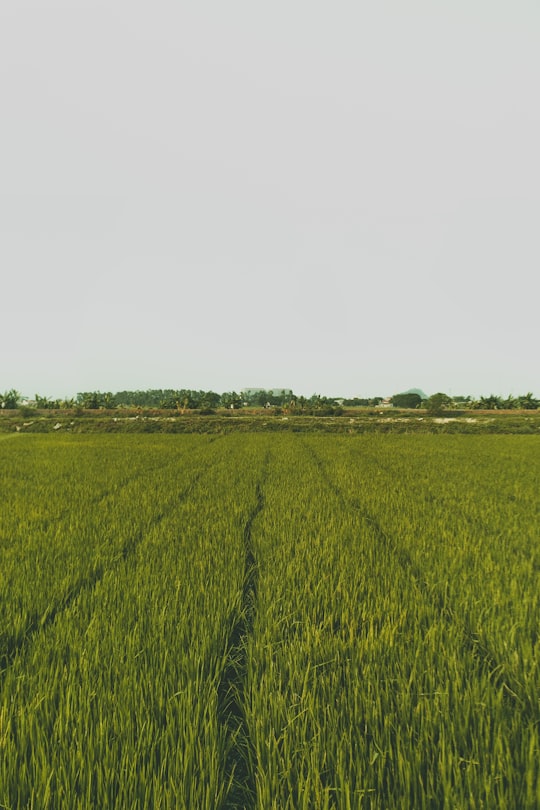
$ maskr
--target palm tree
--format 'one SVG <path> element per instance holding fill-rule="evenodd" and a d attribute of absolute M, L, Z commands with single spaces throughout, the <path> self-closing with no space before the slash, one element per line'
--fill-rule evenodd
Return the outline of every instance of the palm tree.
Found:
<path fill-rule="evenodd" d="M 49 398 L 45 396 L 41 396 L 36 393 L 35 396 L 36 407 L 39 409 L 47 409 L 51 407 Z"/>
<path fill-rule="evenodd" d="M 538 409 L 540 405 L 540 401 L 534 398 L 532 392 L 526 393 L 528 394 L 518 397 L 519 408 L 530 410 L 533 409 Z"/>
<path fill-rule="evenodd" d="M 487 397 L 481 397 L 477 404 L 477 408 L 484 410 L 493 410 L 502 408 L 503 402 L 500 397 L 498 397 L 492 394 Z"/>
<path fill-rule="evenodd" d="M 102 396 L 102 401 L 101 406 L 105 408 L 111 409 L 115 407 L 115 400 L 114 395 L 110 392 L 105 392 Z"/>
<path fill-rule="evenodd" d="M 504 409 L 514 409 L 518 407 L 518 400 L 511 395 L 509 394 L 507 398 L 501 402 Z"/>
<path fill-rule="evenodd" d="M 19 402 L 21 397 L 20 393 L 14 389 L 12 389 L 0 395 L 0 407 L 6 409 L 13 409 L 17 408 Z"/>

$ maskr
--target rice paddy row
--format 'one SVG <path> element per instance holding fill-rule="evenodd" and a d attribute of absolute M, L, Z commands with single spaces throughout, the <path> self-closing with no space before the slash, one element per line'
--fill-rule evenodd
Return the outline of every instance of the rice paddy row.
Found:
<path fill-rule="evenodd" d="M 540 808 L 540 661 L 539 440 L 522 436 L 272 435 L 221 436 L 19 436 L 1 446 L 0 481 L 4 505 L 0 527 L 0 806 L 11 810 L 59 808 L 232 808 L 290 810 L 298 808 Z"/>

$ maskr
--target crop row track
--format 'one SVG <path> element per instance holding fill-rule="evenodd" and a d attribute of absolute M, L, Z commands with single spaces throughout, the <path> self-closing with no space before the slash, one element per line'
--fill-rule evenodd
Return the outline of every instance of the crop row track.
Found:
<path fill-rule="evenodd" d="M 500 660 L 488 641 L 475 627 L 471 616 L 462 613 L 459 605 L 453 602 L 445 580 L 436 582 L 431 581 L 429 573 L 426 569 L 427 559 L 420 565 L 416 560 L 413 550 L 398 539 L 397 532 L 393 534 L 381 524 L 384 516 L 371 513 L 362 501 L 362 488 L 357 486 L 352 491 L 337 483 L 338 477 L 332 472 L 332 462 L 317 453 L 313 446 L 306 442 L 306 448 L 324 480 L 346 509 L 353 510 L 372 528 L 377 539 L 410 578 L 411 584 L 434 608 L 437 616 L 446 623 L 452 623 L 461 635 L 464 645 L 473 655 L 481 669 L 487 672 L 495 685 L 501 688 L 505 699 L 521 716 L 525 723 L 540 724 L 540 704 L 537 695 L 527 689 L 516 674 Z M 377 457 L 373 457 L 366 463 L 371 475 L 378 475 L 379 485 L 390 490 L 396 489 L 397 471 L 392 469 L 391 462 L 384 463 Z M 438 497 L 446 500 L 445 513 L 457 515 L 463 521 L 470 522 L 462 504 L 449 503 L 449 495 L 444 493 Z M 390 511 L 401 513 L 404 505 L 403 500 L 393 504 Z M 359 449 L 356 445 L 352 456 L 359 460 Z M 420 523 L 415 529 L 419 533 L 423 530 Z M 428 493 L 429 503 L 433 503 L 434 497 Z M 407 492 L 406 497 L 411 498 L 413 492 Z M 533 561 L 532 567 L 536 568 L 538 564 Z M 363 467 L 367 466 L 364 458 Z"/>
<path fill-rule="evenodd" d="M 83 593 L 92 591 L 107 573 L 112 573 L 120 565 L 125 565 L 135 554 L 146 534 L 154 529 L 189 496 L 201 476 L 209 470 L 211 464 L 208 460 L 199 468 L 191 472 L 189 479 L 181 483 L 177 491 L 160 504 L 158 511 L 152 503 L 150 512 L 140 511 L 137 522 L 132 524 L 128 533 L 121 532 L 116 546 L 109 547 L 106 554 L 96 553 L 89 558 L 86 567 L 73 571 L 71 577 L 63 582 L 54 598 L 50 597 L 34 606 L 30 603 L 36 594 L 32 587 L 27 590 L 29 601 L 26 606 L 19 595 L 18 602 L 21 612 L 11 623 L 5 619 L 0 634 L 0 674 L 5 672 L 17 655 L 31 644 L 36 635 L 53 623 L 60 614 L 69 609 Z M 178 461 L 170 460 L 164 464 L 163 459 L 160 464 L 155 463 L 142 470 L 121 476 L 114 486 L 114 497 L 108 491 L 87 497 L 83 494 L 81 510 L 100 513 L 104 500 L 109 497 L 115 506 L 124 493 L 128 498 L 128 507 L 132 515 L 132 491 L 137 491 L 137 485 L 143 483 L 143 489 L 147 488 L 156 472 L 169 477 Z M 104 532 L 109 528 L 106 524 L 119 518 L 117 510 L 113 508 L 104 514 Z M 64 526 L 59 518 L 55 530 L 56 534 L 73 532 L 70 521 Z M 67 509 L 61 517 L 69 517 L 71 511 Z M 2 605 L 8 605 L 9 601 L 5 598 Z"/>
<path fill-rule="evenodd" d="M 222 808 L 241 808 L 246 809 L 254 807 L 256 792 L 253 745 L 247 723 L 245 710 L 248 642 L 253 630 L 257 599 L 259 567 L 255 552 L 252 535 L 254 523 L 264 508 L 264 481 L 268 473 L 270 454 L 268 450 L 264 456 L 260 478 L 255 487 L 255 503 L 247 518 L 243 531 L 244 569 L 240 604 L 231 617 L 226 662 L 218 688 L 218 716 L 225 730 L 228 742 L 225 766 L 225 778 L 231 788 Z"/>
<path fill-rule="evenodd" d="M 539 615 L 538 586 L 534 558 L 538 553 L 538 536 L 534 537 L 534 478 L 523 477 L 515 526 L 506 515 L 475 501 L 469 477 L 486 483 L 491 455 L 499 462 L 500 447 L 517 448 L 509 442 L 480 445 L 484 458 L 471 458 L 468 446 L 449 436 L 438 445 L 386 437 L 331 440 L 325 437 L 297 437 L 304 457 L 289 458 L 296 475 L 311 465 L 317 477 L 305 488 L 306 500 L 298 493 L 297 509 L 305 513 L 305 530 L 296 522 L 296 556 L 303 556 L 303 605 L 281 618 L 281 643 L 274 654 L 279 658 L 305 639 L 310 611 L 313 636 L 309 658 L 319 674 L 309 689 L 312 698 L 324 680 L 341 684 L 351 724 L 360 719 L 365 734 L 355 743 L 366 751 L 372 777 L 362 779 L 355 789 L 367 791 L 362 800 L 369 807 L 399 807 L 404 775 L 397 770 L 400 760 L 417 763 L 406 806 L 469 806 L 472 794 L 487 806 L 537 807 L 540 800 L 538 697 L 538 671 L 534 647 Z M 339 772 L 332 769 L 330 751 L 319 773 L 319 794 L 332 806 L 340 807 Z M 319 584 L 310 584 L 307 566 L 318 548 L 318 533 L 326 549 L 320 559 Z M 501 550 L 523 569 L 523 599 L 514 592 L 513 575 Z M 345 788 L 353 804 L 361 795 L 354 792 L 354 774 L 362 771 L 360 755 Z M 505 466 L 512 475 L 512 456 L 506 465 L 496 468 L 497 488 L 506 487 Z M 327 658 L 314 656 L 314 640 L 328 649 Z M 327 494 L 315 504 L 306 498 L 315 497 L 322 481 Z M 297 724 L 310 702 L 297 701 Z M 453 509 L 439 508 L 439 495 L 452 500 Z M 520 545 L 525 532 L 529 533 L 529 557 Z M 338 729 L 343 719 L 327 708 Z M 325 588 L 328 578 L 339 601 Z M 449 465 L 442 479 L 437 466 Z M 275 744 L 282 750 L 284 743 L 279 734 Z M 506 526 L 508 536 L 501 539 L 501 527 Z M 520 449 L 515 461 L 523 466 Z M 310 545 L 300 538 L 310 533 Z M 478 533 L 466 532 L 472 523 Z M 282 602 L 292 602 L 288 593 Z"/>
<path fill-rule="evenodd" d="M 263 502 L 265 469 L 268 465 L 266 439 L 247 447 L 227 438 L 210 444 L 206 437 L 167 437 L 166 441 L 147 440 L 141 448 L 137 440 L 129 439 L 133 464 L 158 450 L 163 459 L 162 469 L 131 491 L 123 490 L 116 503 L 116 532 L 105 569 L 24 641 L 11 659 L 0 684 L 0 806 L 49 810 L 63 805 L 83 810 L 94 808 L 200 808 L 204 810 L 233 806 L 234 796 L 252 797 L 253 783 L 242 752 L 249 735 L 236 721 L 243 711 L 243 672 L 246 666 L 245 650 L 253 621 L 258 567 L 251 539 Z M 51 575 L 49 587 L 61 590 Z"/>

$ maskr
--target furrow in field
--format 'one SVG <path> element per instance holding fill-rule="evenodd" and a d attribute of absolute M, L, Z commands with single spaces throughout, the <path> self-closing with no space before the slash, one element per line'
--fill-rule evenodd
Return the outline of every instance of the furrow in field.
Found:
<path fill-rule="evenodd" d="M 35 637 L 49 626 L 63 613 L 68 610 L 83 592 L 93 590 L 108 572 L 112 571 L 135 554 L 147 533 L 153 530 L 184 501 L 188 499 L 192 490 L 202 476 L 211 468 L 211 464 L 192 475 L 189 483 L 181 491 L 175 499 L 171 501 L 152 517 L 152 522 L 147 526 L 139 528 L 136 533 L 126 539 L 113 560 L 112 564 L 106 565 L 98 562 L 89 575 L 80 578 L 62 595 L 61 599 L 49 607 L 44 613 L 32 616 L 26 627 L 24 634 L 5 637 L 0 652 L 0 677 L 24 649 L 32 644 Z"/>
<path fill-rule="evenodd" d="M 310 445 L 304 444 L 305 448 L 316 467 L 322 479 L 328 488 L 336 497 L 345 509 L 354 510 L 372 528 L 374 532 L 404 569 L 408 570 L 417 585 L 421 582 L 421 572 L 414 564 L 412 559 L 407 550 L 399 546 L 397 542 L 389 537 L 382 527 L 379 520 L 362 505 L 359 499 L 353 499 L 345 494 L 329 473 L 324 461 Z"/>
<path fill-rule="evenodd" d="M 464 647 L 471 652 L 481 668 L 490 673 L 490 677 L 494 685 L 503 689 L 504 698 L 514 710 L 519 711 L 525 720 L 538 721 L 538 708 L 527 696 L 522 694 L 521 686 L 497 659 L 495 652 L 484 642 L 480 639 L 468 622 L 459 617 L 459 611 L 450 601 L 447 593 L 430 586 L 424 573 L 414 561 L 410 553 L 383 530 L 378 519 L 366 512 L 357 501 L 349 500 L 349 507 L 358 511 L 362 517 L 374 530 L 375 534 L 387 547 L 392 556 L 410 577 L 414 586 L 435 609 L 445 624 L 454 624 L 459 630 L 463 639 Z"/>
<path fill-rule="evenodd" d="M 94 506 L 98 506 L 109 497 L 114 496 L 115 498 L 127 487 L 143 478 L 147 478 L 155 472 L 162 469 L 162 464 L 156 464 L 134 474 L 127 475 L 120 479 L 115 481 L 114 492 L 109 486 L 86 500 L 85 503 L 85 509 Z M 54 522 L 60 522 L 71 514 L 71 507 L 68 506 L 55 516 Z"/>
<path fill-rule="evenodd" d="M 351 440 L 296 436 L 293 441 L 274 440 L 279 447 L 265 490 L 266 505 L 253 533 L 260 571 L 254 631 L 250 638 L 248 720 L 256 752 L 257 810 L 275 807 L 291 810 L 300 807 L 369 807 L 375 810 L 397 810 L 404 807 L 536 807 L 538 729 L 507 697 L 487 661 L 472 653 L 463 631 L 465 616 L 460 616 L 458 554 L 467 540 L 466 559 L 480 570 L 483 548 L 473 537 L 450 536 L 461 528 L 451 515 L 430 514 L 421 497 L 432 488 L 419 486 L 419 479 L 444 484 L 445 451 L 454 449 L 459 473 L 469 471 L 461 449 L 449 445 L 428 448 L 431 455 L 416 462 L 414 452 L 394 440 L 353 440 L 363 455 L 351 460 Z M 392 476 L 378 472 L 379 454 L 392 470 Z M 457 503 L 464 502 L 461 482 L 454 492 Z M 470 610 L 471 626 L 482 616 Z"/>
<path fill-rule="evenodd" d="M 269 463 L 269 452 L 264 458 L 261 476 L 255 487 L 255 504 L 247 518 L 243 531 L 244 569 L 241 601 L 238 610 L 232 619 L 232 625 L 229 636 L 229 651 L 218 689 L 218 717 L 225 731 L 228 742 L 225 765 L 225 779 L 232 786 L 222 810 L 242 809 L 246 810 L 255 806 L 256 792 L 254 760 L 255 755 L 247 724 L 244 705 L 247 673 L 247 647 L 248 639 L 252 633 L 255 615 L 259 573 L 259 567 L 252 538 L 253 524 L 264 508 L 264 483 Z"/>
<path fill-rule="evenodd" d="M 4 757 L 0 757 L 0 806 L 56 809 L 59 804 L 79 809 L 128 807 L 139 810 L 150 807 L 210 810 L 223 807 L 231 785 L 224 775 L 226 753 L 231 743 L 219 718 L 217 693 L 229 646 L 230 617 L 237 613 L 249 564 L 249 541 L 257 499 L 253 496 L 261 473 L 261 453 L 244 450 L 231 440 L 220 452 L 193 453 L 202 441 L 191 443 L 191 452 L 176 453 L 178 468 L 151 480 L 146 492 L 131 490 L 133 511 L 144 512 L 144 536 L 125 562 L 120 556 L 113 570 L 109 567 L 93 590 L 87 590 L 19 655 L 3 677 L 0 692 L 0 719 Z M 173 443 L 185 448 L 185 438 Z"/>
<path fill-rule="evenodd" d="M 486 635 L 476 627 L 470 616 L 461 609 L 453 600 L 447 584 L 432 582 L 428 573 L 423 567 L 419 566 L 410 550 L 398 541 L 393 534 L 381 525 L 381 521 L 367 509 L 359 497 L 342 491 L 332 478 L 323 459 L 321 459 L 320 469 L 326 480 L 331 482 L 332 489 L 340 494 L 343 503 L 349 508 L 355 509 L 373 529 L 402 568 L 411 578 L 415 587 L 434 608 L 448 626 L 452 624 L 459 632 L 463 641 L 463 648 L 469 651 L 482 670 L 488 673 L 491 681 L 495 687 L 501 689 L 506 704 L 522 718 L 524 723 L 537 722 L 538 712 L 538 703 L 533 690 L 528 690 L 513 667 L 503 661 Z M 444 502 L 447 513 L 455 520 L 467 518 L 463 504 L 457 505 L 448 498 Z M 377 469 L 383 471 L 389 483 L 399 477 L 399 470 L 394 469 L 377 458 L 374 463 Z M 438 495 L 437 500 L 440 509 L 441 503 Z M 313 454 L 317 457 L 316 451 L 312 450 Z M 533 559 L 530 567 L 534 567 Z"/>
<path fill-rule="evenodd" d="M 308 452 L 326 485 L 340 501 L 344 507 L 355 511 L 372 529 L 375 535 L 410 578 L 413 585 L 432 606 L 446 623 L 453 623 L 459 630 L 463 639 L 464 647 L 471 652 L 481 668 L 489 672 L 494 685 L 500 687 L 503 691 L 505 701 L 515 710 L 519 712 L 525 721 L 539 722 L 537 702 L 525 693 L 520 683 L 497 658 L 496 654 L 485 641 L 480 638 L 468 621 L 459 618 L 459 611 L 450 601 L 447 593 L 431 586 L 423 570 L 417 565 L 409 551 L 383 529 L 379 519 L 365 508 L 360 499 L 346 494 L 334 480 L 328 470 L 324 461 L 311 446 L 305 445 Z"/>
<path fill-rule="evenodd" d="M 2 518 L 0 534 L 6 541 L 0 550 L 0 575 L 2 590 L 0 605 L 0 666 L 7 653 L 10 659 L 31 634 L 50 622 L 85 587 L 91 587 L 119 558 L 126 559 L 164 506 L 175 501 L 179 490 L 194 483 L 193 476 L 202 466 L 208 467 L 206 440 L 188 442 L 180 451 L 162 442 L 137 441 L 136 452 L 128 454 L 125 442 L 104 440 L 101 447 L 89 442 L 64 442 L 61 447 L 39 439 L 22 442 L 22 451 L 8 456 L 0 477 L 0 485 L 7 485 L 6 502 L 9 506 Z M 164 478 L 176 483 L 163 502 L 154 495 Z M 65 520 L 57 520 L 58 506 L 69 502 L 69 514 Z M 102 491 L 105 484 L 110 489 L 105 497 Z M 132 473 L 125 482 L 128 469 Z"/>

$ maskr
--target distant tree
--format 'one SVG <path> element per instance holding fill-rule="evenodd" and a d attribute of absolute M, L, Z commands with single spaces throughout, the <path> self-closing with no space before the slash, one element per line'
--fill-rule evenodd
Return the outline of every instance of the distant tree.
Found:
<path fill-rule="evenodd" d="M 14 389 L 12 389 L 0 395 L 0 407 L 4 409 L 17 409 L 21 396 L 19 392 Z"/>
<path fill-rule="evenodd" d="M 251 391 L 244 391 L 241 396 L 243 402 L 250 406 L 263 407 L 267 405 L 289 407 L 292 400 L 296 400 L 295 395 L 288 389 L 255 389 Z"/>
<path fill-rule="evenodd" d="M 312 410 L 316 410 L 333 406 L 335 400 L 332 398 L 320 395 L 321 394 L 314 394 L 309 398 L 308 403 Z"/>
<path fill-rule="evenodd" d="M 420 406 L 422 401 L 420 395 L 416 393 L 407 393 L 397 394 L 392 397 L 392 403 L 393 407 L 402 408 L 407 408 L 414 409 Z"/>
<path fill-rule="evenodd" d="M 98 391 L 93 391 L 89 392 L 78 392 L 76 400 L 78 405 L 85 409 L 92 410 L 98 409 L 103 406 L 103 394 Z"/>
<path fill-rule="evenodd" d="M 508 395 L 506 399 L 502 400 L 501 404 L 504 409 L 509 410 L 515 409 L 519 407 L 519 402 L 513 395 Z"/>
<path fill-rule="evenodd" d="M 470 395 L 465 396 L 461 395 L 457 395 L 453 397 L 454 404 L 458 405 L 461 407 L 470 407 L 472 403 L 472 399 Z"/>
<path fill-rule="evenodd" d="M 124 390 L 116 393 L 114 396 L 116 406 L 135 407 L 159 407 L 161 402 L 171 396 L 174 392 L 169 390 L 153 389 L 142 391 L 139 390 L 135 391 Z"/>
<path fill-rule="evenodd" d="M 196 407 L 197 401 L 193 397 L 191 392 L 187 390 L 183 390 L 179 392 L 178 400 L 182 407 L 183 411 L 188 409 L 192 409 Z"/>
<path fill-rule="evenodd" d="M 115 396 L 110 392 L 106 392 L 102 395 L 101 406 L 102 407 L 109 409 L 116 407 Z"/>
<path fill-rule="evenodd" d="M 218 393 L 211 391 L 203 391 L 200 398 L 199 405 L 200 408 L 209 408 L 213 409 L 219 406 L 221 397 Z"/>
<path fill-rule="evenodd" d="M 242 393 L 243 401 L 248 405 L 254 407 L 264 407 L 268 400 L 268 392 L 263 389 L 257 389 L 250 391 L 245 391 Z"/>
<path fill-rule="evenodd" d="M 437 415 L 442 413 L 446 408 L 452 404 L 452 398 L 445 393 L 439 392 L 428 398 L 426 405 L 428 413 L 432 415 Z"/>
<path fill-rule="evenodd" d="M 164 391 L 160 391 L 161 397 L 156 404 L 156 407 L 182 410 L 183 411 L 201 408 L 211 408 L 216 406 L 220 399 L 220 395 L 210 391 L 207 392 L 185 389 L 174 391 L 170 390 Z"/>
<path fill-rule="evenodd" d="M 265 407 L 272 397 L 271 391 L 264 390 L 260 390 L 252 394 L 251 399 L 251 404 L 261 407 Z"/>
<path fill-rule="evenodd" d="M 36 393 L 34 399 L 35 399 L 36 407 L 39 409 L 48 409 L 52 408 L 51 401 L 47 396 L 41 396 Z"/>
<path fill-rule="evenodd" d="M 268 403 L 273 406 L 277 407 L 282 406 L 287 406 L 291 399 L 291 395 L 284 390 L 277 390 L 275 391 L 271 389 L 264 392 L 264 396 L 262 398 L 263 402 L 260 404 L 265 405 Z"/>
<path fill-rule="evenodd" d="M 493 394 L 486 397 L 482 396 L 479 400 L 476 401 L 475 406 L 476 409 L 487 410 L 496 410 L 501 409 L 505 406 L 503 400 L 499 397 Z"/>
<path fill-rule="evenodd" d="M 221 395 L 220 402 L 221 406 L 225 408 L 232 409 L 238 409 L 242 407 L 243 402 L 242 398 L 237 392 L 234 391 L 230 392 L 226 392 Z"/>
<path fill-rule="evenodd" d="M 54 400 L 49 398 L 45 396 L 40 396 L 39 394 L 35 394 L 35 398 L 36 408 L 43 410 L 49 410 L 58 409 L 65 406 L 64 402 L 58 399 Z"/>
<path fill-rule="evenodd" d="M 343 401 L 343 405 L 347 407 L 359 407 L 361 406 L 366 407 L 371 404 L 371 400 L 367 398 L 352 397 L 354 398 L 345 398 Z"/>
<path fill-rule="evenodd" d="M 540 400 L 534 398 L 532 392 L 528 392 L 527 394 L 519 396 L 517 400 L 519 404 L 518 405 L 519 408 L 529 410 L 534 409 L 538 409 L 540 406 Z"/>

